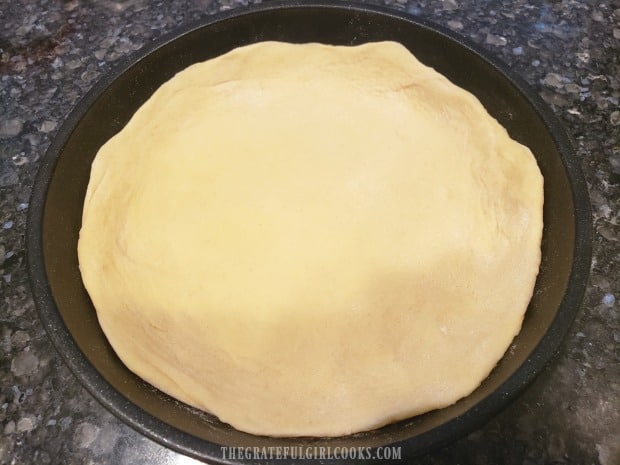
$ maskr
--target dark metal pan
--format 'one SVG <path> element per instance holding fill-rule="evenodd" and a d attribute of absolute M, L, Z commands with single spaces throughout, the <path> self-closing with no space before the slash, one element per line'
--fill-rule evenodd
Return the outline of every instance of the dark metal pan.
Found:
<path fill-rule="evenodd" d="M 116 71 L 102 79 L 77 106 L 60 130 L 41 163 L 29 209 L 27 244 L 32 287 L 41 319 L 59 353 L 88 390 L 113 413 L 140 432 L 162 444 L 183 453 L 215 463 L 232 463 L 222 456 L 221 446 L 339 446 L 372 448 L 389 444 L 400 446 L 403 458 L 423 453 L 444 444 L 477 427 L 501 409 L 531 381 L 556 352 L 582 299 L 589 271 L 591 239 L 589 203 L 585 183 L 571 144 L 557 119 L 526 84 L 488 54 L 458 36 L 419 19 L 377 7 L 335 2 L 288 3 L 267 3 L 210 17 L 159 41 L 123 62 Z M 122 128 L 136 110 L 161 84 L 190 64 L 214 57 L 235 47 L 263 40 L 352 44 L 391 39 L 406 45 L 418 58 L 477 96 L 494 117 L 506 127 L 511 136 L 532 149 L 545 179 L 543 259 L 534 294 L 521 331 L 497 367 L 475 392 L 454 405 L 372 431 L 340 438 L 276 438 L 256 436 L 237 431 L 208 414 L 194 410 L 156 390 L 132 374 L 116 356 L 100 329 L 94 309 L 80 279 L 76 248 L 91 161 L 102 144 Z"/>

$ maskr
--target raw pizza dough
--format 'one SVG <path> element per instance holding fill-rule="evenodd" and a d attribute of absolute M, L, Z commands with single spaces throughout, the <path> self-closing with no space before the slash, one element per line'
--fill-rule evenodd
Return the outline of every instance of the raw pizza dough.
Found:
<path fill-rule="evenodd" d="M 402 46 L 388 41 L 351 47 L 266 42 L 238 48 L 222 56 L 187 68 L 157 90 L 121 131 L 101 148 L 92 166 L 79 242 L 80 269 L 103 329 L 115 351 L 130 370 L 171 396 L 210 412 L 244 432 L 276 436 L 336 436 L 367 430 L 451 404 L 472 392 L 491 371 L 519 331 L 539 268 L 542 224 L 543 180 L 530 150 L 511 139 L 475 98 L 417 60 Z"/>

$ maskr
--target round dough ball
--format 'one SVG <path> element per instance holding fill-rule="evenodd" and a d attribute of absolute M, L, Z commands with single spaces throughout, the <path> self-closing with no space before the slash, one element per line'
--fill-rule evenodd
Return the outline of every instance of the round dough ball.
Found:
<path fill-rule="evenodd" d="M 173 397 L 210 412 L 244 432 L 276 436 L 337 436 L 367 430 L 451 404 L 472 392 L 491 371 L 518 332 L 532 293 L 539 265 L 542 224 L 543 180 L 531 151 L 511 139 L 475 98 L 420 62 L 398 43 L 384 42 L 352 47 L 266 42 L 238 48 L 220 57 L 188 67 L 158 89 L 122 130 L 101 148 L 94 162 L 85 202 L 79 244 L 80 269 L 101 325 L 114 350 L 130 370 Z"/>

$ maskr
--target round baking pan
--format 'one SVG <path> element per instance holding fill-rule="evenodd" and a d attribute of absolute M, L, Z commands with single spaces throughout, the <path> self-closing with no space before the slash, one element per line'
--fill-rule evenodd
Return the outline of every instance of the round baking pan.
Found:
<path fill-rule="evenodd" d="M 399 445 L 402 458 L 418 455 L 449 442 L 482 424 L 514 398 L 535 376 L 556 352 L 582 299 L 589 271 L 591 239 L 589 203 L 585 183 L 569 140 L 557 119 L 522 80 L 512 75 L 507 67 L 465 40 L 426 21 L 386 9 L 364 5 L 327 2 L 268 3 L 209 17 L 162 39 L 122 63 L 116 71 L 103 78 L 76 107 L 57 134 L 42 162 L 34 187 L 29 211 L 27 241 L 31 283 L 40 317 L 54 345 L 80 382 L 108 409 L 139 432 L 179 452 L 214 463 L 244 462 L 223 457 L 221 446 L 262 447 L 304 447 L 308 455 L 320 450 L 320 446 L 367 448 L 371 456 L 377 446 Z M 544 224 L 541 268 L 521 332 L 498 365 L 477 390 L 454 405 L 368 432 L 337 438 L 275 438 L 251 435 L 236 430 L 211 415 L 195 410 L 165 395 L 131 373 L 115 355 L 99 326 L 96 314 L 81 281 L 76 250 L 82 210 L 92 160 L 102 144 L 123 127 L 138 108 L 163 83 L 188 65 L 217 56 L 241 45 L 267 40 L 352 45 L 373 41 L 392 40 L 400 42 L 426 64 L 444 74 L 456 84 L 472 92 L 515 139 L 531 148 L 544 176 Z"/>

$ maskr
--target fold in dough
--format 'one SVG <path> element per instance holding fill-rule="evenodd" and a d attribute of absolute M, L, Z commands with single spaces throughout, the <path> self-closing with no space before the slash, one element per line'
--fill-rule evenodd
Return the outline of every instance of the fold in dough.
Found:
<path fill-rule="evenodd" d="M 121 132 L 104 145 L 95 158 L 86 197 L 78 249 L 81 273 L 109 342 L 129 369 L 169 395 L 211 413 L 240 430 L 266 436 L 337 436 L 367 430 L 451 404 L 472 392 L 496 365 L 520 329 L 539 268 L 542 225 L 543 180 L 532 153 L 510 137 L 473 96 L 419 62 L 403 46 L 389 41 L 352 47 L 266 42 L 242 47 L 217 58 L 188 67 L 158 89 Z"/>

